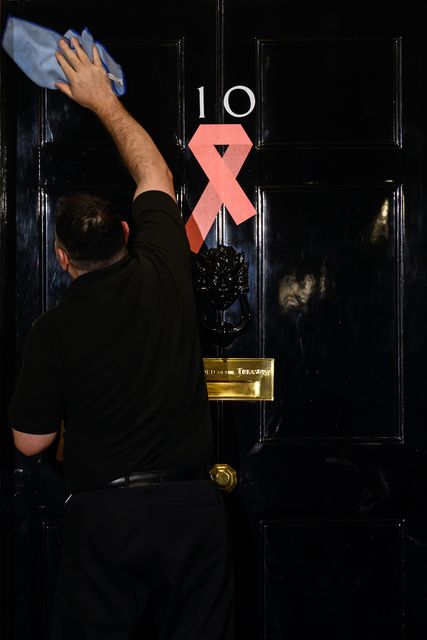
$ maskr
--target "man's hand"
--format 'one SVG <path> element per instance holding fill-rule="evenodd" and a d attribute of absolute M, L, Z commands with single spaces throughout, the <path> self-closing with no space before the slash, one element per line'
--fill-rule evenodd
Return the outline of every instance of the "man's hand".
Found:
<path fill-rule="evenodd" d="M 59 44 L 62 51 L 55 54 L 58 62 L 67 78 L 69 84 L 61 82 L 56 83 L 57 88 L 80 105 L 98 113 L 102 109 L 117 101 L 116 97 L 112 90 L 110 81 L 100 58 L 97 47 L 93 45 L 93 63 L 88 57 L 76 38 L 71 39 L 74 49 L 69 46 L 65 40 L 60 40 Z"/>

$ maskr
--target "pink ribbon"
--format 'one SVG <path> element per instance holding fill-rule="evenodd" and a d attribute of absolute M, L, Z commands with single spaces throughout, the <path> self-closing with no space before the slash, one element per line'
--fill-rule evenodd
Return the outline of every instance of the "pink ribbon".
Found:
<path fill-rule="evenodd" d="M 256 210 L 236 180 L 238 174 L 253 144 L 240 124 L 199 125 L 189 144 L 189 147 L 209 179 L 209 183 L 202 194 L 186 224 L 186 231 L 191 250 L 195 253 L 199 251 L 223 203 L 237 225 L 256 215 Z M 214 145 L 229 145 L 222 157 Z"/>

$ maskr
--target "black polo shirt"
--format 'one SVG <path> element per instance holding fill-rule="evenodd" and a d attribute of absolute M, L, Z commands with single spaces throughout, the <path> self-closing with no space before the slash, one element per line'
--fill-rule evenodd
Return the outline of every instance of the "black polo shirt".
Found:
<path fill-rule="evenodd" d="M 19 431 L 34 434 L 47 434 L 55 431 L 63 418 L 65 426 L 64 462 L 65 476 L 72 490 L 98 487 L 117 477 L 135 471 L 206 465 L 211 463 L 211 427 L 192 286 L 189 245 L 177 206 L 171 197 L 161 191 L 149 191 L 137 197 L 133 205 L 133 215 L 137 231 L 128 256 L 110 267 L 86 273 L 74 280 L 62 302 L 44 314 L 34 323 L 26 341 L 22 369 L 9 409 L 10 425 Z"/>

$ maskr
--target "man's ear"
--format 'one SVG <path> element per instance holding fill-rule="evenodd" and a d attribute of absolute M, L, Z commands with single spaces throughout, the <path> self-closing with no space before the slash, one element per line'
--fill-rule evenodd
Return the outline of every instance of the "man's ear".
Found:
<path fill-rule="evenodd" d="M 61 247 L 57 245 L 55 245 L 55 250 L 58 261 L 63 270 L 67 272 L 69 271 L 70 261 L 68 255 L 65 250 Z"/>
<path fill-rule="evenodd" d="M 121 221 L 125 243 L 125 245 L 127 245 L 129 236 L 129 226 L 125 221 Z"/>

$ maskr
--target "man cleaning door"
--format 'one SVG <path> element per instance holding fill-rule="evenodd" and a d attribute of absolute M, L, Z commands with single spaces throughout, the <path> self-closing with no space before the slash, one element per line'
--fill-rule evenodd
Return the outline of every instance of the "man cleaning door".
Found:
<path fill-rule="evenodd" d="M 113 91 L 95 45 L 92 61 L 74 37 L 71 46 L 61 39 L 57 60 L 68 81 L 56 85 L 66 96 L 96 114 L 113 139 L 136 184 L 132 217 L 135 228 L 129 241 L 129 228 L 103 199 L 89 194 L 76 194 L 60 200 L 57 211 L 55 249 L 59 263 L 74 279 L 63 301 L 36 320 L 26 341 L 22 370 L 8 411 L 16 445 L 23 454 L 35 455 L 53 443 L 61 418 L 65 423 L 64 469 L 72 494 L 65 513 L 63 550 L 54 615 L 53 639 L 117 640 L 129 637 L 150 604 L 154 611 L 158 640 L 228 640 L 232 638 L 232 574 L 224 510 L 218 488 L 209 477 L 212 454 L 211 426 L 193 295 L 188 242 L 176 202 L 171 173 L 149 134 L 127 112 Z"/>

